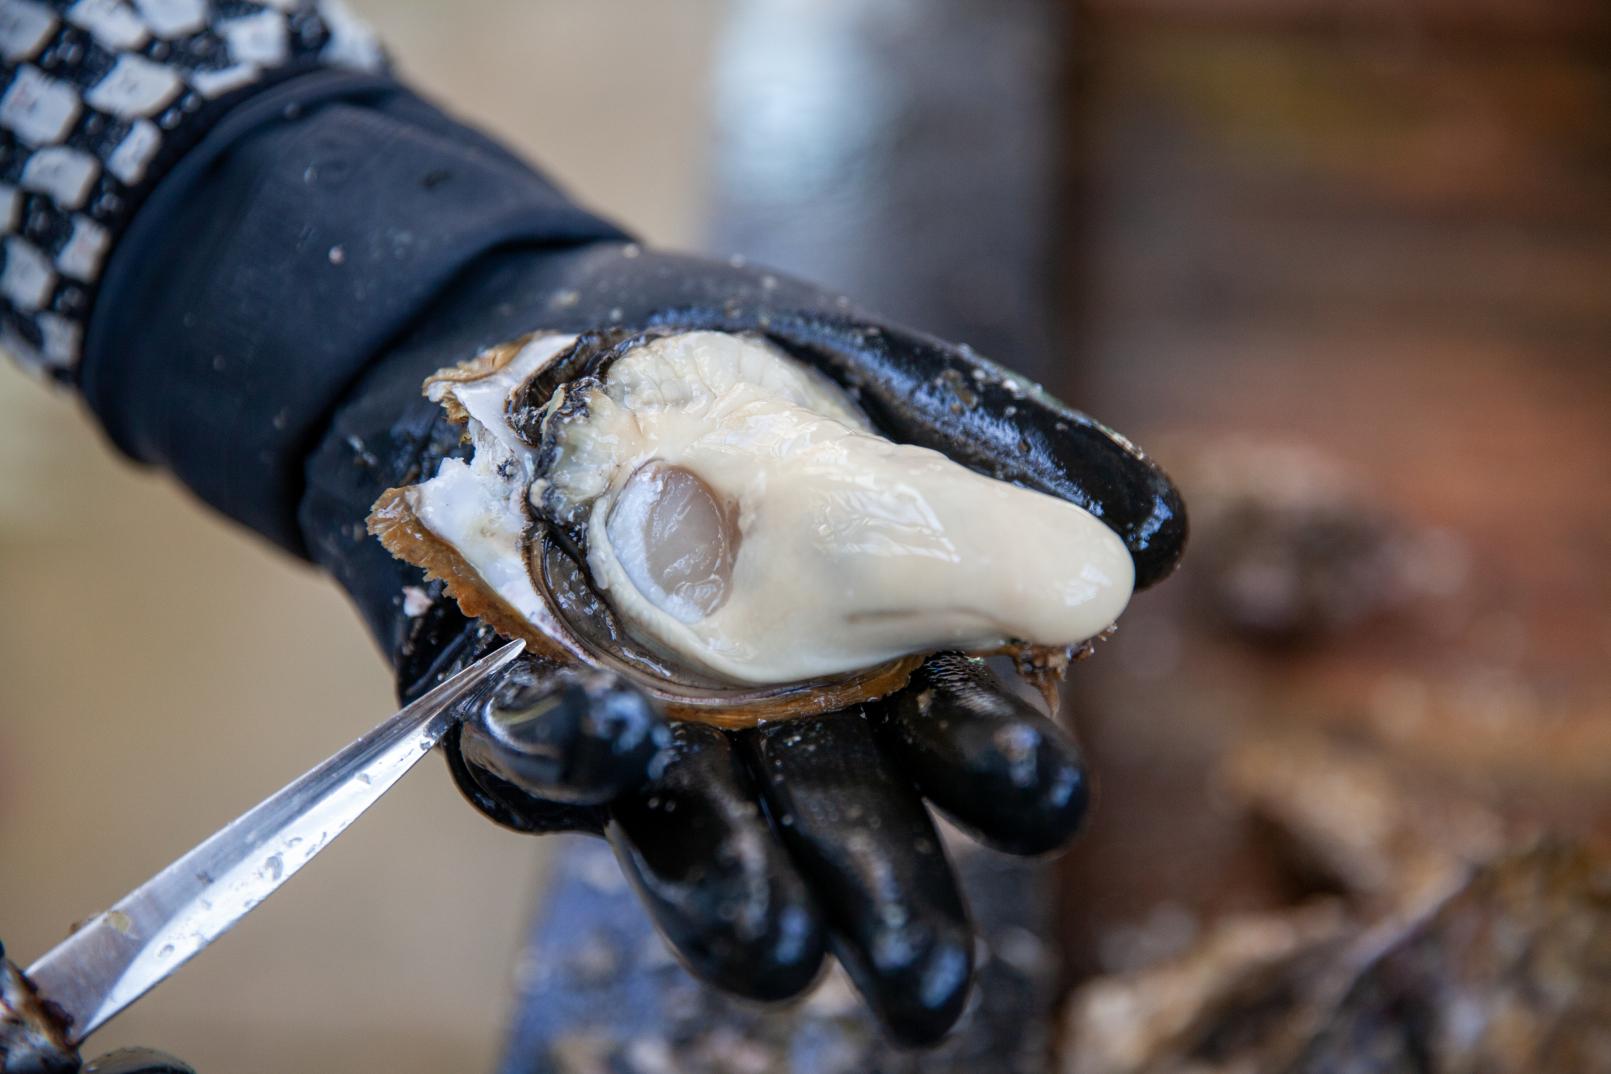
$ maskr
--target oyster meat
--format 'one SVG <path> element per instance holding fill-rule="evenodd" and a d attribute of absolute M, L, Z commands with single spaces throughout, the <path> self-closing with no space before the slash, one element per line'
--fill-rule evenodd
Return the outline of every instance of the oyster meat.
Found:
<path fill-rule="evenodd" d="M 943 649 L 993 652 L 1012 645 L 1062 650 L 1102 633 L 1128 602 L 1134 579 L 1133 561 L 1121 538 L 1090 513 L 1061 499 L 977 474 L 935 451 L 884 439 L 840 386 L 760 337 L 697 330 L 603 337 L 536 334 L 428 379 L 425 392 L 466 428 L 470 458 L 444 460 L 434 478 L 384 495 L 369 522 L 388 550 L 442 578 L 465 612 L 549 655 L 621 670 L 667 702 L 672 715 L 733 724 L 841 706 L 895 689 L 924 654 Z"/>

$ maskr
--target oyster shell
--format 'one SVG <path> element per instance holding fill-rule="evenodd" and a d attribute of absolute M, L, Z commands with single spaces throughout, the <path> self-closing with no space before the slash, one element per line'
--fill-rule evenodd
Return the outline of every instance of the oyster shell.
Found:
<path fill-rule="evenodd" d="M 731 725 L 836 708 L 896 689 L 923 655 L 937 650 L 1068 649 L 1109 627 L 1127 602 L 1135 575 L 1124 541 L 1090 513 L 1065 501 L 974 473 L 933 450 L 884 440 L 839 385 L 760 338 L 713 332 L 654 331 L 632 335 L 533 335 L 427 379 L 425 392 L 467 429 L 471 458 L 446 460 L 427 482 L 387 492 L 375 506 L 369 526 L 391 552 L 442 579 L 465 612 L 551 656 L 616 669 L 664 701 L 671 715 Z"/>

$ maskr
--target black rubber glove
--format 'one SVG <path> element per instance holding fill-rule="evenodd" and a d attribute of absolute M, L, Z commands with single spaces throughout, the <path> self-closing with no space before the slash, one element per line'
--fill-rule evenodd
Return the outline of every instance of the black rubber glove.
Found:
<path fill-rule="evenodd" d="M 458 442 L 419 390 L 424 375 L 536 328 L 585 330 L 663 324 L 763 332 L 844 384 L 886 435 L 935 447 L 974 469 L 1065 497 L 1099 514 L 1128 541 L 1142 586 L 1166 574 L 1179 554 L 1185 523 L 1169 483 L 1121 439 L 965 352 L 858 314 L 835 296 L 743 268 L 639 252 L 496 143 L 435 109 L 386 75 L 333 71 L 318 60 L 328 38 L 316 19 L 297 18 L 298 62 L 206 105 L 189 93 L 158 117 L 166 135 L 124 187 L 103 175 L 92 205 L 110 246 L 99 278 L 66 251 L 81 223 L 34 191 L 19 204 L 26 231 L 7 270 L 36 270 L 17 324 L 64 382 L 75 383 L 113 441 L 132 457 L 171 470 L 205 501 L 287 550 L 321 562 L 349 589 L 396 667 L 402 694 L 417 694 L 493 641 L 420 586 L 420 576 L 364 536 L 363 518 L 382 489 L 414 481 Z M 963 905 L 921 801 L 924 796 L 997 845 L 1029 853 L 1058 845 L 1078 822 L 1086 788 L 1073 743 L 963 660 L 935 659 L 901 695 L 857 710 L 732 736 L 690 725 L 669 729 L 633 689 L 609 678 L 526 662 L 446 750 L 461 788 L 487 814 L 520 830 L 581 829 L 608 833 L 667 937 L 699 975 L 752 996 L 784 997 L 806 986 L 831 942 L 893 1033 L 909 1042 L 937 1038 L 959 1012 L 970 974 L 971 941 Z M 64 22 L 61 41 L 39 33 L 37 62 L 86 92 L 37 80 L 20 101 L 38 138 L 65 136 L 109 173 L 124 174 L 128 125 L 90 114 L 71 132 L 44 129 L 77 117 L 109 61 Z M 81 363 L 70 366 L 84 312 Z M 55 284 L 53 263 L 78 276 Z"/>
<path fill-rule="evenodd" d="M 583 331 L 660 324 L 763 332 L 846 386 L 886 435 L 935 447 L 978 470 L 1065 497 L 1101 515 L 1130 545 L 1142 586 L 1166 574 L 1179 554 L 1185 523 L 1169 483 L 1121 439 L 965 352 L 858 314 L 836 296 L 740 267 L 640 252 L 492 141 L 443 114 L 389 78 L 315 70 L 258 87 L 235 103 L 160 175 L 105 261 L 76 381 L 112 440 L 131 456 L 171 470 L 205 501 L 287 550 L 322 563 L 353 594 L 411 697 L 493 642 L 365 534 L 363 518 L 384 488 L 412 482 L 458 445 L 458 434 L 418 392 L 425 375 L 537 328 Z M 806 986 L 831 942 L 894 1034 L 910 1042 L 937 1038 L 957 1015 L 967 988 L 971 942 L 962 903 L 920 800 L 923 795 L 996 843 L 1033 852 L 1066 839 L 1083 806 L 1084 778 L 1070 740 L 960 661 L 934 662 L 904 695 L 861 710 L 740 735 L 674 727 L 668 760 L 657 747 L 669 731 L 630 686 L 526 661 L 517 680 L 447 745 L 460 787 L 488 815 L 521 830 L 581 829 L 609 834 L 664 933 L 700 976 L 749 995 L 780 998 Z"/>
<path fill-rule="evenodd" d="M 1086 807 L 1087 783 L 1078 751 L 1068 734 L 1006 690 L 980 665 L 954 654 L 935 656 L 897 695 L 850 710 L 731 734 L 693 723 L 670 727 L 670 756 L 654 758 L 655 717 L 629 686 L 594 673 L 574 678 L 541 668 L 447 745 L 454 776 L 468 798 L 494 820 L 525 832 L 566 828 L 606 834 L 666 938 L 694 973 L 721 987 L 763 1000 L 792 996 L 810 984 L 830 946 L 896 1039 L 921 1044 L 939 1039 L 961 1011 L 971 977 L 973 939 L 963 901 L 923 799 L 987 842 L 1018 854 L 1048 852 L 1071 837 Z M 440 596 L 415 617 L 405 613 L 404 587 L 420 585 L 418 571 L 390 558 L 361 525 L 370 504 L 386 487 L 416 481 L 458 446 L 458 430 L 418 393 L 426 374 L 535 329 L 574 331 L 653 325 L 759 332 L 842 383 L 887 436 L 939 449 L 972 469 L 1069 499 L 1098 515 L 1127 541 L 1141 587 L 1167 576 L 1181 553 L 1186 525 L 1179 497 L 1162 473 L 1119 436 L 973 354 L 860 314 L 839 297 L 755 270 L 602 243 L 562 252 L 506 252 L 482 260 L 361 381 L 309 464 L 302 532 L 313 556 L 343 581 L 396 654 L 404 696 L 421 691 L 492 644 Z M 605 746 L 619 728 L 631 735 L 630 764 L 611 767 Z M 651 778 L 631 790 L 634 772 L 652 769 Z"/>

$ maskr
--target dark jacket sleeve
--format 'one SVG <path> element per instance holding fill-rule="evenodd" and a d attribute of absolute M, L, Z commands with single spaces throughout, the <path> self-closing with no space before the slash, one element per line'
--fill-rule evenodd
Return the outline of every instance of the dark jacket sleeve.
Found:
<path fill-rule="evenodd" d="M 373 43 L 361 48 L 353 19 L 328 4 L 297 3 L 291 12 L 245 0 L 166 0 L 125 8 L 118 3 L 77 4 L 66 14 L 26 0 L 0 0 L 0 46 L 7 88 L 0 100 L 0 225 L 12 214 L 0 272 L 0 342 L 22 360 L 79 389 L 116 445 L 133 458 L 171 469 L 204 500 L 292 552 L 305 554 L 296 520 L 306 457 L 347 388 L 455 277 L 484 254 L 513 245 L 559 247 L 622 235 L 615 227 L 575 207 L 548 181 L 489 139 L 440 112 L 381 70 Z M 193 10 L 208 18 L 180 38 L 162 38 L 149 23 L 151 12 Z M 71 21 L 78 9 L 125 10 L 138 24 L 86 28 Z M 96 176 L 82 191 L 38 159 L 49 149 Z M 225 86 L 217 63 L 253 54 L 266 61 Z M 145 150 L 139 175 L 124 166 L 141 124 L 159 143 Z M 119 108 L 150 111 L 112 124 L 105 85 L 124 86 Z M 142 102 L 133 102 L 130 70 L 150 86 Z M 91 258 L 75 236 L 91 226 Z"/>

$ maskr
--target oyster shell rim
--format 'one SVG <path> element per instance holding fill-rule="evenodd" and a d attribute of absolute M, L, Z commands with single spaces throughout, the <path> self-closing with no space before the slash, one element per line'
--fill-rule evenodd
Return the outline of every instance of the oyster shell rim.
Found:
<path fill-rule="evenodd" d="M 704 696 L 685 693 L 626 664 L 598 653 L 567 626 L 545 585 L 536 586 L 549 621 L 539 627 L 487 589 L 478 574 L 452 546 L 427 528 L 415 513 L 407 486 L 388 489 L 377 501 L 368 518 L 368 530 L 394 556 L 421 568 L 428 580 L 439 580 L 465 616 L 486 624 L 503 637 L 524 639 L 533 655 L 617 672 L 660 702 L 669 718 L 705 723 L 727 729 L 744 729 L 764 722 L 835 711 L 883 697 L 902 687 L 928 654 L 916 654 L 843 677 L 754 688 L 736 688 L 729 694 L 714 688 Z"/>

